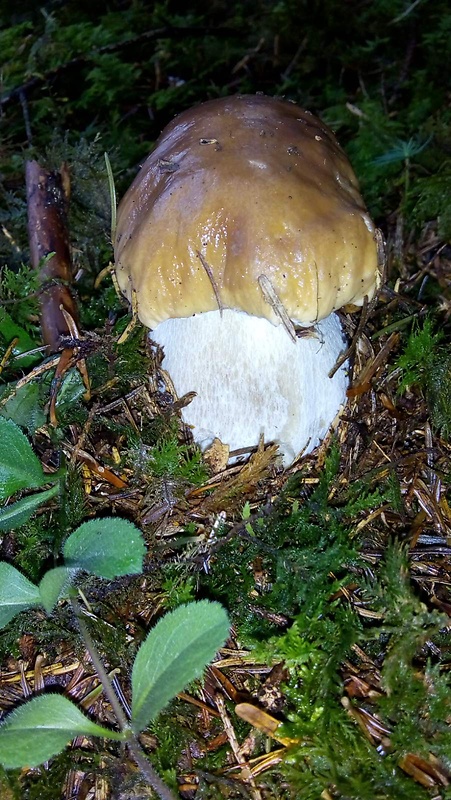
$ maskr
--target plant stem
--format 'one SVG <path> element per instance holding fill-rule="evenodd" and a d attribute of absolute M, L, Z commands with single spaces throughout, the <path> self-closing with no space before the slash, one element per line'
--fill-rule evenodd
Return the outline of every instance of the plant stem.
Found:
<path fill-rule="evenodd" d="M 127 739 L 127 746 L 133 758 L 147 781 L 162 800 L 176 800 L 175 796 L 158 775 L 146 756 L 146 755 L 136 736 L 129 729 L 129 736 Z"/>
<path fill-rule="evenodd" d="M 75 597 L 71 597 L 71 603 L 80 631 L 94 667 L 103 687 L 105 694 L 109 701 L 116 717 L 120 728 L 126 735 L 126 743 L 130 753 L 144 776 L 161 800 L 176 800 L 175 796 L 158 775 L 154 768 L 147 758 L 145 753 L 136 736 L 131 729 L 127 718 L 98 652 L 82 614 L 78 601 Z"/>
<path fill-rule="evenodd" d="M 101 659 L 82 614 L 78 601 L 75 597 L 71 597 L 71 604 L 78 623 L 79 628 L 88 651 L 93 665 L 102 684 L 105 693 L 110 703 L 119 724 L 121 730 L 126 730 L 130 727 L 128 721 Z"/>

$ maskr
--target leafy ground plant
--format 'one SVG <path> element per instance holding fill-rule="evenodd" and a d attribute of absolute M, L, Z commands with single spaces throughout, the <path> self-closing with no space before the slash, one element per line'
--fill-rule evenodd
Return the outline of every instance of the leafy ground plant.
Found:
<path fill-rule="evenodd" d="M 95 736 L 125 743 L 149 783 L 163 800 L 174 797 L 144 755 L 137 736 L 188 683 L 201 676 L 203 670 L 226 640 L 229 628 L 227 614 L 220 604 L 205 600 L 181 606 L 164 616 L 150 632 L 138 650 L 132 670 L 132 694 L 131 715 L 129 720 L 116 694 L 84 620 L 73 585 L 78 573 L 88 573 L 107 580 L 141 572 L 146 548 L 141 532 L 134 524 L 124 519 L 108 518 L 91 520 L 80 525 L 65 541 L 62 548 L 63 563 L 46 572 L 37 586 L 9 563 L 0 561 L 0 626 L 4 627 L 20 612 L 41 606 L 50 615 L 61 598 L 70 601 L 91 658 L 117 719 L 119 731 L 95 723 L 63 694 L 43 694 L 28 701 L 10 713 L 0 726 L 0 763 L 7 769 L 38 766 L 59 753 L 76 736 Z M 3 437 L 0 441 L 1 484 L 4 497 L 21 490 L 39 487 L 45 480 L 40 463 L 36 458 L 27 439 L 13 422 L 0 419 Z M 50 498 L 49 491 L 32 495 L 33 503 L 24 506 L 25 498 L 3 508 L 2 524 L 4 530 L 24 522 L 39 505 Z"/>
<path fill-rule="evenodd" d="M 7 769 L 38 766 L 59 753 L 76 736 L 94 736 L 122 742 L 127 745 L 143 774 L 162 800 L 173 798 L 173 794 L 163 783 L 144 754 L 137 737 L 158 715 L 172 698 L 194 679 L 200 677 L 204 669 L 227 638 L 229 628 L 227 614 L 219 603 L 204 601 L 193 602 L 170 612 L 157 623 L 138 650 L 132 673 L 132 711 L 130 720 L 126 717 L 82 620 L 76 601 L 72 597 L 72 603 L 93 662 L 117 719 L 120 730 L 116 731 L 95 723 L 72 702 L 61 694 L 45 694 L 31 699 L 9 714 L 0 726 L 0 763 Z M 7 594 L 12 587 L 20 601 L 16 606 L 20 610 L 43 601 L 42 594 L 47 600 L 47 594 L 30 584 L 18 573 L 5 569 L 8 565 L 1 564 L 0 579 Z"/>

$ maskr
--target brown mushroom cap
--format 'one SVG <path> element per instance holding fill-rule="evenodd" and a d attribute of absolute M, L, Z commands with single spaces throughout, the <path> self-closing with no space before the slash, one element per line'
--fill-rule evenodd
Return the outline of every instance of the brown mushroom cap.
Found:
<path fill-rule="evenodd" d="M 115 242 L 116 273 L 121 290 L 131 300 L 132 288 L 136 291 L 139 319 L 151 329 L 164 320 L 222 308 L 238 309 L 279 325 L 281 321 L 267 295 L 277 296 L 291 320 L 308 324 L 321 319 L 346 304 L 362 305 L 365 295 L 370 299 L 375 292 L 378 270 L 374 225 L 367 214 L 352 167 L 330 129 L 316 117 L 292 103 L 259 95 L 232 97 L 210 101 L 182 113 L 167 126 L 119 206 Z"/>

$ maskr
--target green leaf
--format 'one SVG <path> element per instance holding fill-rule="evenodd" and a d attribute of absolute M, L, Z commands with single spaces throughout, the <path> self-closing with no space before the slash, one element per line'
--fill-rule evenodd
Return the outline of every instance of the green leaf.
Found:
<path fill-rule="evenodd" d="M 113 517 L 91 520 L 81 525 L 76 531 L 71 534 L 64 544 L 63 553 L 67 566 L 84 570 L 100 577 L 109 579 L 128 574 L 136 574 L 142 572 L 144 555 L 146 550 L 142 534 L 136 526 L 127 520 Z"/>
<path fill-rule="evenodd" d="M 10 420 L 0 417 L 0 501 L 6 499 L 20 489 L 38 487 L 47 481 L 43 472 L 41 464 L 34 453 L 28 440 L 17 425 Z"/>
<path fill-rule="evenodd" d="M 172 698 L 185 688 L 188 683 L 201 675 L 206 665 L 211 662 L 218 649 L 224 644 L 229 632 L 229 620 L 225 609 L 218 603 L 205 600 L 184 605 L 165 615 L 151 631 L 137 653 L 132 672 L 132 727 L 135 732 L 141 731 L 153 720 Z"/>
<path fill-rule="evenodd" d="M 45 573 L 39 584 L 39 590 L 42 604 L 49 615 L 61 596 L 65 595 L 77 571 L 66 566 L 60 566 L 52 569 Z"/>
<path fill-rule="evenodd" d="M 38 587 L 32 583 L 16 569 L 11 565 L 5 562 L 0 562 L 0 627 L 4 627 L 15 615 L 28 608 L 41 603 L 41 600 Z"/>
<path fill-rule="evenodd" d="M 36 382 L 30 382 L 21 387 L 12 394 L 10 398 L 0 410 L 0 414 L 5 417 L 12 420 L 18 425 L 27 429 L 30 436 L 40 427 L 46 422 L 46 416 L 41 406 L 39 386 Z M 7 385 L 2 395 L 9 394 L 13 386 Z"/>
<path fill-rule="evenodd" d="M 0 336 L 8 346 L 14 339 L 19 339 L 13 350 L 13 355 L 18 356 L 36 348 L 36 344 L 25 330 L 20 325 L 16 324 L 12 318 L 4 309 L 0 308 Z M 42 359 L 41 353 L 35 353 L 31 355 L 25 355 L 20 358 L 17 363 L 24 368 L 29 367 Z"/>
<path fill-rule="evenodd" d="M 70 700 L 59 694 L 48 694 L 34 698 L 10 713 L 0 727 L 0 762 L 6 769 L 37 766 L 62 751 L 69 742 L 77 736 L 98 736 L 118 740 L 125 739 L 124 734 L 112 731 L 91 721 Z"/>
<path fill-rule="evenodd" d="M 37 508 L 40 505 L 58 493 L 59 489 L 58 484 L 49 489 L 26 497 L 16 502 L 6 506 L 0 509 L 0 531 L 11 530 L 15 529 L 26 523 Z"/>

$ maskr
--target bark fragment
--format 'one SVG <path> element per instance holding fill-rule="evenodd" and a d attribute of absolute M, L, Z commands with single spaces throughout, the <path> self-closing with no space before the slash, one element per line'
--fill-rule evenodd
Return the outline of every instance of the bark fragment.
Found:
<path fill-rule="evenodd" d="M 28 230 L 32 265 L 39 273 L 42 290 L 40 298 L 41 308 L 41 327 L 43 340 L 51 352 L 60 350 L 61 336 L 70 336 L 70 330 L 62 309 L 66 311 L 76 323 L 78 319 L 76 304 L 69 287 L 72 280 L 72 272 L 67 221 L 67 211 L 70 193 L 70 178 L 67 165 L 63 164 L 59 171 L 47 171 L 37 161 L 33 160 L 26 163 L 26 180 L 28 215 Z"/>

